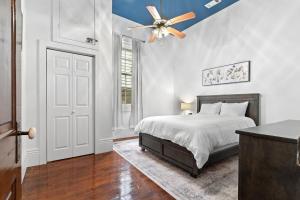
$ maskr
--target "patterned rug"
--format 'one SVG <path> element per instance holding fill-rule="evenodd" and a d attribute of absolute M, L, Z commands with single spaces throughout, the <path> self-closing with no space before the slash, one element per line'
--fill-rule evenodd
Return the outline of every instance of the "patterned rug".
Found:
<path fill-rule="evenodd" d="M 133 140 L 130 140 L 118 142 L 114 144 L 114 150 L 162 188 L 175 198 L 179 200 L 234 200 L 238 199 L 238 157 L 236 156 L 224 161 L 211 166 L 203 170 L 197 179 L 193 178 L 186 172 L 158 158 L 147 151 L 143 152 L 139 148 L 137 139 Z"/>

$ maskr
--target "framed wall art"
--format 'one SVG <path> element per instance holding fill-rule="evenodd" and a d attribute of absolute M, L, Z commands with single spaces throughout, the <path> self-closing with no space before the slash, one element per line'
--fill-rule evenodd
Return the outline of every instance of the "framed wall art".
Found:
<path fill-rule="evenodd" d="M 245 62 L 241 62 L 223 66 L 219 67 L 212 68 L 206 69 L 202 71 L 202 85 L 204 86 L 208 86 L 226 84 L 234 83 L 249 82 L 250 80 L 250 61 L 243 61 Z"/>

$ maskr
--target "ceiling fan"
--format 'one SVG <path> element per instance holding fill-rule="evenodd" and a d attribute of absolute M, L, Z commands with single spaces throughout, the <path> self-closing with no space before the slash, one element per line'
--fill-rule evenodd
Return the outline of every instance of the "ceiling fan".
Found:
<path fill-rule="evenodd" d="M 170 27 L 171 26 L 178 23 L 192 19 L 196 17 L 195 13 L 193 12 L 189 12 L 179 16 L 173 18 L 168 20 L 161 17 L 155 6 L 146 6 L 147 9 L 154 19 L 154 21 L 152 25 L 139 26 L 127 28 L 130 30 L 140 29 L 149 28 L 153 28 L 152 34 L 150 35 L 149 40 L 150 43 L 167 36 L 170 34 L 176 37 L 181 39 L 185 37 L 185 33 L 182 32 L 174 28 Z"/>

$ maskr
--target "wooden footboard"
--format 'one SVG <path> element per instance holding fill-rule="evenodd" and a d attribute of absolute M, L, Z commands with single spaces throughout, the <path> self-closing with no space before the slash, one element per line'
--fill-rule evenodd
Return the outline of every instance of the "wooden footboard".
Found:
<path fill-rule="evenodd" d="M 197 177 L 200 173 L 200 168 L 199 170 L 196 164 L 196 161 L 192 153 L 184 147 L 176 144 L 168 140 L 161 139 L 145 133 L 139 133 L 139 145 L 143 151 L 146 149 L 157 156 L 182 169 L 190 173 L 192 177 Z M 212 164 L 238 154 L 239 150 L 239 145 L 234 145 L 216 152 L 210 155 L 208 160 L 204 167 L 208 166 Z"/>

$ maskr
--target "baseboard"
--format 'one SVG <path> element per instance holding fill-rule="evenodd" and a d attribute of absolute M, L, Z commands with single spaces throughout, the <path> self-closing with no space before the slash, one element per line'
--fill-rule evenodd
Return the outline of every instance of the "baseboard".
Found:
<path fill-rule="evenodd" d="M 26 160 L 24 162 L 26 167 L 28 167 L 40 165 L 40 153 L 39 149 L 35 148 L 37 149 L 28 149 L 26 152 Z"/>
<path fill-rule="evenodd" d="M 40 158 L 39 160 L 40 153 L 39 149 L 28 149 L 30 150 L 25 150 L 23 154 L 22 153 L 21 168 L 21 181 L 23 184 L 24 177 L 25 179 L 26 172 L 28 167 L 40 165 Z"/>
<path fill-rule="evenodd" d="M 21 181 L 23 184 L 23 180 L 24 180 L 27 169 L 26 163 L 25 162 L 27 159 L 26 151 L 23 151 L 21 163 Z"/>
<path fill-rule="evenodd" d="M 40 150 L 36 148 L 34 149 L 29 149 L 26 151 L 25 152 L 22 159 L 22 178 L 26 177 L 25 176 L 26 170 L 28 167 L 37 166 L 41 164 L 40 161 Z M 102 139 L 97 141 L 95 148 L 95 154 L 103 153 L 112 151 L 113 145 L 113 140 L 112 138 L 108 138 L 106 139 Z"/>
<path fill-rule="evenodd" d="M 108 152 L 112 151 L 113 147 L 113 139 L 111 138 L 106 138 L 108 139 L 103 139 L 97 140 L 95 147 L 95 154 L 105 153 Z"/>

